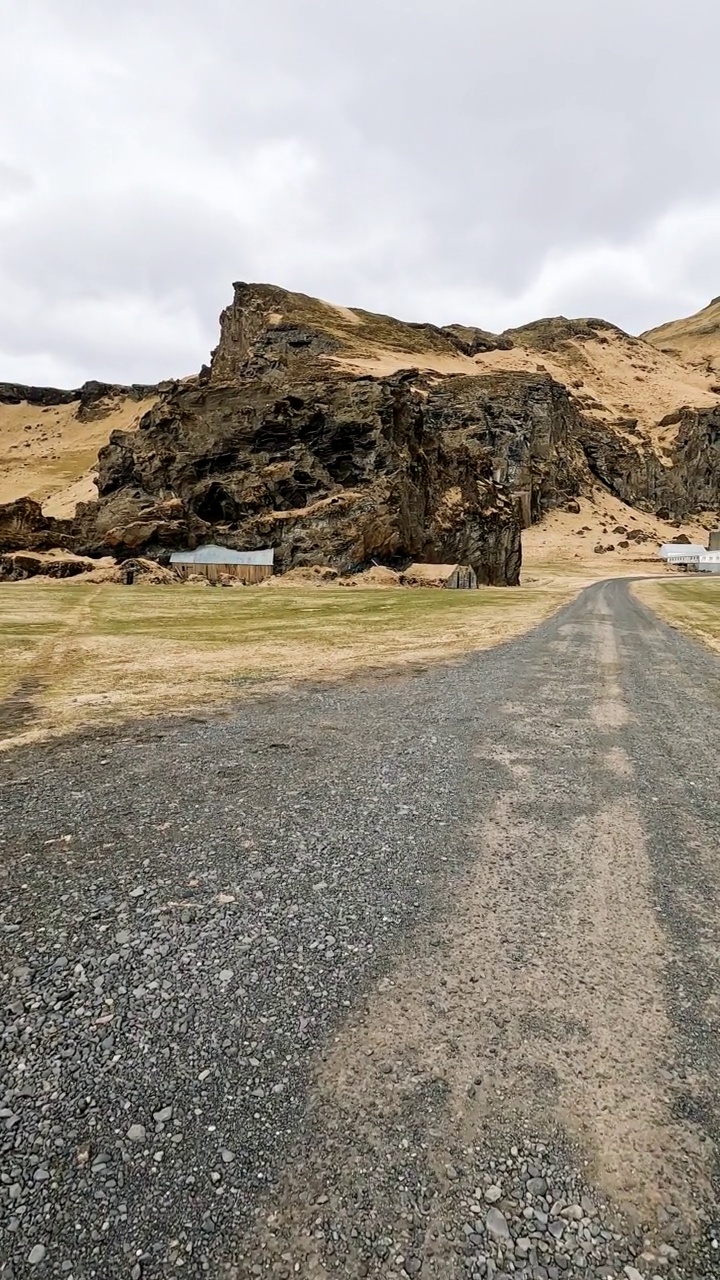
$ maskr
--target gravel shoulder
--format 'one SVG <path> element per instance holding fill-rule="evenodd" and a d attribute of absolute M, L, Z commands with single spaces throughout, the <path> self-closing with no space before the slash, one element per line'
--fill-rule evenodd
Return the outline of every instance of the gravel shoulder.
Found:
<path fill-rule="evenodd" d="M 662 625 L 618 582 L 597 585 L 520 641 L 426 672 L 254 697 L 229 718 L 142 722 L 82 738 L 8 752 L 0 759 L 2 1008 L 0 1216 L 2 1276 L 267 1276 L 502 1277 L 714 1276 L 717 1253 L 718 1024 L 720 799 L 707 784 L 720 748 L 718 660 Z"/>

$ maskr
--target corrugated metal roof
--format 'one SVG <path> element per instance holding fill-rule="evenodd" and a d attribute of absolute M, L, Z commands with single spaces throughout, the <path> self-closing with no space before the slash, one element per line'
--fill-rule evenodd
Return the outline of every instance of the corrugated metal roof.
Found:
<path fill-rule="evenodd" d="M 664 544 L 660 549 L 660 556 L 664 558 L 670 555 L 676 556 L 682 555 L 691 557 L 706 553 L 705 546 L 698 544 L 687 544 L 679 543 L 677 544 Z"/>
<path fill-rule="evenodd" d="M 274 548 L 242 552 L 213 544 L 209 544 L 195 550 L 175 552 L 170 556 L 170 563 L 182 565 L 203 564 L 211 564 L 270 565 L 274 565 Z"/>

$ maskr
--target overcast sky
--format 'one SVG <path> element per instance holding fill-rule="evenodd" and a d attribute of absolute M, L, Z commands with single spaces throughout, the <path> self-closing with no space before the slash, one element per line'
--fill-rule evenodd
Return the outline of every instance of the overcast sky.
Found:
<path fill-rule="evenodd" d="M 698 309 L 720 292 L 720 166 L 718 162 L 720 5 L 714 0 L 405 0 L 0 0 L 0 380 L 74 385 L 88 377 L 145 382 L 196 371 L 217 339 L 217 317 L 236 280 L 268 281 L 350 305 L 441 323 L 460 321 L 498 330 L 549 314 L 602 315 L 633 332 Z"/>

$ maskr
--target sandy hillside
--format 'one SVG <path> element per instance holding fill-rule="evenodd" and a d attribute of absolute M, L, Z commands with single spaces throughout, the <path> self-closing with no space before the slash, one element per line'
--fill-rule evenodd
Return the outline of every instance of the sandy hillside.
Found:
<path fill-rule="evenodd" d="M 295 326 L 324 333 L 336 343 L 336 351 L 321 357 L 348 370 L 386 376 L 400 369 L 413 367 L 444 374 L 487 374 L 497 372 L 546 372 L 567 387 L 581 411 L 612 426 L 637 444 L 645 439 L 662 453 L 672 439 L 675 428 L 659 426 L 663 419 L 683 406 L 702 408 L 720 404 L 720 394 L 712 390 L 718 379 L 702 367 L 691 366 L 677 356 L 658 349 L 658 344 L 634 337 L 604 320 L 557 317 L 540 320 L 498 335 L 468 326 L 409 323 L 355 308 L 342 307 L 303 295 L 260 285 L 255 290 L 268 289 L 266 321 L 279 328 Z"/>
<path fill-rule="evenodd" d="M 696 315 L 663 326 L 636 339 L 603 320 L 544 319 L 498 335 L 466 326 L 405 323 L 394 318 L 260 285 L 255 293 L 268 293 L 263 324 L 304 328 L 328 336 L 331 349 L 320 358 L 352 371 L 383 376 L 411 366 L 441 375 L 462 374 L 474 376 L 508 372 L 545 373 L 565 385 L 582 413 L 610 427 L 619 436 L 669 462 L 679 425 L 671 420 L 682 406 L 705 408 L 720 405 L 720 298 Z M 71 516 L 77 503 L 96 497 L 93 477 L 98 452 L 114 429 L 132 430 L 154 401 L 115 397 L 105 402 L 105 414 L 82 415 L 79 402 L 51 407 L 0 404 L 0 504 L 26 494 L 42 502 L 47 515 Z M 596 533 L 602 538 L 603 513 L 599 513 L 586 542 Z M 643 528 L 648 518 L 634 514 Z M 576 559 L 574 539 L 568 554 Z M 613 524 L 627 523 L 627 517 L 614 519 Z"/>
<path fill-rule="evenodd" d="M 680 529 L 623 503 L 598 486 L 591 499 L 579 499 L 580 515 L 557 510 L 523 533 L 523 584 L 530 585 L 548 572 L 573 570 L 591 579 L 622 574 L 655 574 L 676 573 L 657 558 L 660 544 L 675 541 L 679 534 L 685 534 L 693 542 L 707 544 L 707 528 L 696 520 L 690 520 Z M 638 542 L 626 535 L 640 530 L 649 540 Z M 602 553 L 594 551 L 597 545 L 604 548 Z"/>
<path fill-rule="evenodd" d="M 42 407 L 29 404 L 0 404 L 0 503 L 11 501 L 21 496 L 30 496 L 43 503 L 46 513 L 57 517 L 72 516 L 77 502 L 90 500 L 98 496 L 93 480 L 98 451 L 108 440 L 111 432 L 117 429 L 132 430 L 154 401 L 150 399 L 139 401 L 124 397 L 108 401 L 107 412 L 84 422 L 79 415 L 80 402 Z"/>
<path fill-rule="evenodd" d="M 611 327 L 588 339 L 570 337 L 547 349 L 532 342 L 531 334 L 546 322 L 513 333 L 514 346 L 508 350 L 493 350 L 472 357 L 429 350 L 424 352 L 377 347 L 373 354 L 343 357 L 337 361 L 349 369 L 387 375 L 403 367 L 413 366 L 444 374 L 457 373 L 472 375 L 500 372 L 546 372 L 567 388 L 583 413 L 613 427 L 616 432 L 637 444 L 645 441 L 662 454 L 676 435 L 677 427 L 660 424 L 681 406 L 710 407 L 720 403 L 720 394 L 712 391 L 713 379 L 706 371 L 689 366 L 653 346 Z"/>
<path fill-rule="evenodd" d="M 676 359 L 681 360 L 702 376 L 708 376 L 715 386 L 720 378 L 720 297 L 716 297 L 707 307 L 690 316 L 671 322 L 649 331 L 642 335 L 645 341 Z"/>

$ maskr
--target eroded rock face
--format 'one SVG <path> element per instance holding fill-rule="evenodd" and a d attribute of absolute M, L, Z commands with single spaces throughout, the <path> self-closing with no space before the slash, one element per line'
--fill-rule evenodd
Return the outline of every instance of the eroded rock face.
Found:
<path fill-rule="evenodd" d="M 491 457 L 494 480 L 513 498 L 522 527 L 528 527 L 555 508 L 564 506 L 587 487 L 589 478 L 586 459 L 578 440 L 579 418 L 566 390 L 546 374 L 507 373 L 483 376 L 457 377 L 444 380 L 427 396 L 426 413 L 428 423 L 449 442 L 471 441 Z"/>
<path fill-rule="evenodd" d="M 520 568 L 520 533 L 514 504 L 507 486 L 494 480 L 492 458 L 484 441 L 469 431 L 446 430 L 447 405 L 413 373 L 381 379 L 316 368 L 291 377 L 240 378 L 234 384 L 180 389 L 146 414 L 137 433 L 115 433 L 99 458 L 99 509 L 91 513 L 97 549 L 160 552 L 163 548 L 214 539 L 245 549 L 274 545 L 279 568 L 325 563 L 346 574 L 376 561 L 392 565 L 419 558 L 472 563 L 486 583 L 517 582 Z"/>
<path fill-rule="evenodd" d="M 58 548 L 73 550 L 77 531 L 72 522 L 53 519 L 44 516 L 40 504 L 30 498 L 20 498 L 14 502 L 0 505 L 0 553 L 18 550 L 43 551 Z"/>
<path fill-rule="evenodd" d="M 604 423 L 539 365 L 536 372 L 480 372 L 475 355 L 495 350 L 555 351 L 567 343 L 608 343 L 618 331 L 603 321 L 546 320 L 499 336 L 468 326 L 410 324 L 263 285 L 236 284 L 233 301 L 220 317 L 220 340 L 209 365 L 193 380 L 160 384 L 157 402 L 142 418 L 137 432 L 115 431 L 98 458 L 98 502 L 79 506 L 74 522 L 46 521 L 36 504 L 0 508 L 0 549 L 66 547 L 83 554 L 167 558 L 172 550 L 212 540 L 242 550 L 274 545 L 279 569 L 323 565 L 345 575 L 375 562 L 401 569 L 412 560 L 470 563 L 483 583 L 513 584 L 519 580 L 521 530 L 556 508 L 579 510 L 576 499 L 600 484 L 627 503 L 649 511 L 666 510 L 676 519 L 717 507 L 720 497 L 720 409 L 678 409 L 675 442 L 658 452 L 637 432 L 634 418 Z M 44 394 L 79 397 L 87 415 L 100 414 L 114 389 L 94 382 L 74 393 L 36 391 L 42 404 Z M 0 398 L 28 398 L 28 388 L 0 387 Z"/>
<path fill-rule="evenodd" d="M 580 422 L 578 438 L 593 476 L 624 502 L 642 509 L 665 515 L 669 519 L 683 519 L 694 513 L 717 509 L 720 505 L 720 408 L 692 409 L 684 407 L 673 416 L 678 425 L 678 432 L 664 462 L 650 450 L 634 444 L 597 423 L 585 419 Z"/>
<path fill-rule="evenodd" d="M 465 326 L 405 325 L 389 318 L 338 308 L 269 286 L 236 285 L 234 301 L 221 315 L 221 335 L 210 366 L 193 385 L 174 385 L 144 417 L 137 433 L 116 432 L 99 456 L 99 506 L 79 509 L 83 551 L 164 556 L 169 549 L 212 539 L 245 550 L 273 544 L 280 569 L 324 563 L 345 574 L 377 561 L 398 568 L 412 560 L 471 563 L 482 582 L 516 584 L 520 573 L 520 529 L 579 495 L 593 481 L 579 439 L 579 415 L 565 389 L 546 374 L 513 373 L 468 376 L 408 368 L 383 377 L 352 367 L 383 350 L 431 352 L 439 360 L 512 345 L 512 340 Z"/>

